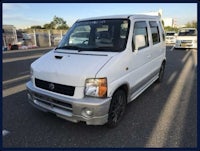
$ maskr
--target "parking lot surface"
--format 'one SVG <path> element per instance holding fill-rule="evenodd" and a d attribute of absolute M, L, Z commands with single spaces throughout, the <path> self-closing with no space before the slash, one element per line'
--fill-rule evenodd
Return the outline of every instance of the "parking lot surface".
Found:
<path fill-rule="evenodd" d="M 110 129 L 105 126 L 89 126 L 84 123 L 72 123 L 59 118 L 53 114 L 41 112 L 33 107 L 29 104 L 25 87 L 25 83 L 29 80 L 29 68 L 31 63 L 40 56 L 49 51 L 49 49 L 6 52 L 3 53 L 3 78 L 2 85 L 3 125 L 2 136 L 4 148 L 29 147 L 33 148 L 44 147 L 54 147 L 58 148 L 63 147 L 69 148 L 74 147 L 131 147 L 185 147 L 197 147 L 197 50 L 172 49 L 171 47 L 167 47 L 167 61 L 165 71 L 164 79 L 161 84 L 155 83 L 152 85 L 134 101 L 130 103 L 127 107 L 126 113 L 124 118 L 116 128 Z"/>

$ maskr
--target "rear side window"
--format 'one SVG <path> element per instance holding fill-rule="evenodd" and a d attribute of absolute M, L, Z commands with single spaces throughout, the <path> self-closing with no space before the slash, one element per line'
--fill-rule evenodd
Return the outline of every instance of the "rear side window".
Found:
<path fill-rule="evenodd" d="M 135 22 L 133 34 L 133 50 L 136 49 L 140 50 L 141 49 L 149 46 L 148 36 L 147 23 L 144 21 L 137 21 L 139 22 Z"/>
<path fill-rule="evenodd" d="M 160 42 L 160 38 L 159 29 L 158 25 L 156 21 L 150 21 L 149 23 L 150 25 L 152 37 L 153 45 L 159 43 Z"/>
<path fill-rule="evenodd" d="M 162 25 L 161 21 L 159 21 L 160 26 L 161 28 L 161 32 L 163 39 L 164 42 L 165 40 L 165 32 Z M 175 34 L 175 33 L 174 32 L 174 34 Z"/>

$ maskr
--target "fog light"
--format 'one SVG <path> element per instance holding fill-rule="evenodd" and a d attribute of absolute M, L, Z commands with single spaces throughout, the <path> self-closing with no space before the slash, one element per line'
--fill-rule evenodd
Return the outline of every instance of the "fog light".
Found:
<path fill-rule="evenodd" d="M 28 98 L 28 99 L 32 100 L 32 97 L 30 93 L 27 94 Z"/>
<path fill-rule="evenodd" d="M 86 117 L 91 117 L 93 115 L 93 111 L 87 108 L 84 108 L 82 111 L 82 115 Z"/>
<path fill-rule="evenodd" d="M 88 116 L 90 116 L 94 113 L 90 110 L 87 110 L 85 111 Z"/>

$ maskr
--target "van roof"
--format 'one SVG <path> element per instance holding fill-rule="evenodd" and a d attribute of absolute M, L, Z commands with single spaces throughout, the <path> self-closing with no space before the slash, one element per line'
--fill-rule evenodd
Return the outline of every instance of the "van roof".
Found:
<path fill-rule="evenodd" d="M 145 18 L 143 19 L 147 18 L 158 19 L 161 17 L 157 16 L 147 15 L 139 14 L 136 14 L 132 15 L 118 15 L 104 16 L 95 17 L 82 19 L 76 20 L 79 21 L 84 21 L 91 20 L 106 19 L 120 19 L 118 18 L 122 19 L 125 19 L 131 17 L 136 18 L 134 19 L 141 18 Z"/>

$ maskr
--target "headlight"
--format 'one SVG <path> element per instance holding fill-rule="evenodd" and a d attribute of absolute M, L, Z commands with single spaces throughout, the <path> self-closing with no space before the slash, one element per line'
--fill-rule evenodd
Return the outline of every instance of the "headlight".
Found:
<path fill-rule="evenodd" d="M 107 79 L 105 78 L 98 78 L 96 79 L 88 79 L 86 80 L 85 89 L 85 94 L 86 96 L 101 97 L 106 97 L 107 95 Z"/>
<path fill-rule="evenodd" d="M 193 40 L 193 43 L 197 43 L 197 40 Z"/>

